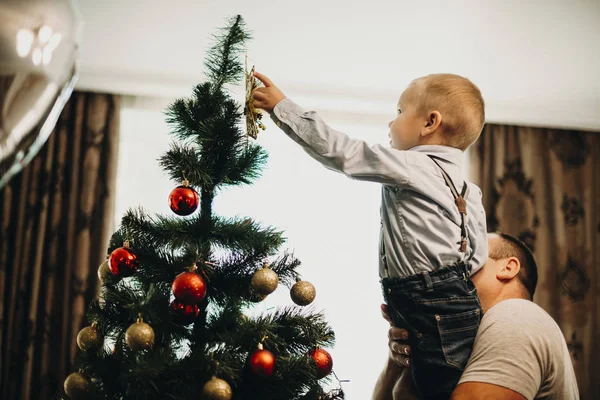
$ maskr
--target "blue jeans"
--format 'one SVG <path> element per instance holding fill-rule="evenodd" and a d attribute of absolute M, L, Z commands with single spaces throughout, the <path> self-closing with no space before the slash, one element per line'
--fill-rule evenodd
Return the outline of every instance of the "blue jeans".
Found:
<path fill-rule="evenodd" d="M 386 278 L 381 281 L 385 300 L 394 326 L 409 330 L 409 343 L 411 347 L 412 375 L 417 390 L 422 400 L 447 400 L 457 384 L 469 358 L 480 321 L 483 313 L 475 287 L 470 279 L 466 265 L 460 264 L 445 267 L 433 272 L 427 272 L 405 278 Z"/>

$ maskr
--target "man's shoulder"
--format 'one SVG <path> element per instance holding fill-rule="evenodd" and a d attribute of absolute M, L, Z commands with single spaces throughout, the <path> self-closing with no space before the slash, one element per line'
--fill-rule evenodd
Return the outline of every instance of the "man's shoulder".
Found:
<path fill-rule="evenodd" d="M 551 316 L 537 304 L 529 300 L 521 299 L 509 299 L 500 302 L 489 309 L 484 315 L 481 324 L 480 330 L 482 335 L 486 335 L 488 331 L 493 332 L 500 331 L 505 335 L 512 336 L 519 339 L 537 342 L 541 345 L 545 343 L 554 342 L 553 344 L 557 344 L 564 341 L 561 330 Z"/>
<path fill-rule="evenodd" d="M 513 298 L 501 301 L 489 309 L 484 315 L 482 322 L 506 321 L 506 320 L 523 322 L 527 325 L 539 323 L 541 321 L 547 322 L 555 324 L 555 323 L 551 316 L 543 309 L 538 305 L 532 301 L 524 299 Z"/>
<path fill-rule="evenodd" d="M 485 313 L 478 331 L 470 360 L 461 378 L 461 382 L 482 382 L 509 388 L 529 399 L 538 398 L 556 398 L 572 400 L 578 398 L 576 381 L 567 346 L 562 332 L 551 316 L 538 305 L 528 300 L 520 299 L 509 299 L 496 304 Z"/>

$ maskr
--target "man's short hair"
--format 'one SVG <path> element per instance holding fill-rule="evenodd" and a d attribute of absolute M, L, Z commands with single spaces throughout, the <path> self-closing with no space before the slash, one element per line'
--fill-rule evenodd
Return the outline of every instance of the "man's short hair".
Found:
<path fill-rule="evenodd" d="M 512 257 L 516 257 L 520 263 L 520 271 L 518 275 L 520 281 L 527 291 L 532 299 L 534 295 L 537 284 L 538 278 L 537 264 L 534 255 L 528 246 L 516 237 L 503 233 L 498 233 L 501 242 L 491 248 L 488 257 L 494 260 L 498 260 Z"/>
<path fill-rule="evenodd" d="M 458 75 L 446 73 L 442 74 L 433 74 L 418 78 L 414 82 L 420 88 L 416 105 L 418 113 L 426 115 L 432 111 L 439 111 L 442 115 L 442 123 L 444 127 L 448 145 L 454 147 L 465 150 L 478 139 L 482 131 L 485 120 L 485 105 L 479 88 L 468 79 Z"/>

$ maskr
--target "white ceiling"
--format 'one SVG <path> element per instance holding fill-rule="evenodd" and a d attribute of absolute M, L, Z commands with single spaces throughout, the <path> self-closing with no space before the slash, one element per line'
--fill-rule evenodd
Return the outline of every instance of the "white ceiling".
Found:
<path fill-rule="evenodd" d="M 190 87 L 201 80 L 204 53 L 216 28 L 224 25 L 224 17 L 241 13 L 255 37 L 249 45 L 249 56 L 258 69 L 269 76 L 289 95 L 307 107 L 336 112 L 350 112 L 368 119 L 385 120 L 393 115 L 397 98 L 406 85 L 416 77 L 435 72 L 450 72 L 465 75 L 479 85 L 487 101 L 488 121 L 600 130 L 600 0 L 432 0 L 428 1 L 374 0 L 353 3 L 349 0 L 257 1 L 223 0 L 78 0 L 84 26 L 79 88 L 164 98 L 189 94 Z"/>

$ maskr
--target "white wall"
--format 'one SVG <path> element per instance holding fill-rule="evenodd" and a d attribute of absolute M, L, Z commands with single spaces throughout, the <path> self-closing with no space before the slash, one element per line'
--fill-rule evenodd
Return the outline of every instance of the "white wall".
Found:
<path fill-rule="evenodd" d="M 433 72 L 451 72 L 466 75 L 481 87 L 487 106 L 488 121 L 529 125 L 600 129 L 600 0 L 430 0 L 424 1 L 394 0 L 372 0 L 360 3 L 343 0 L 305 0 L 298 2 L 271 0 L 256 2 L 237 0 L 178 0 L 170 3 L 160 0 L 78 0 L 85 23 L 81 60 L 82 73 L 78 88 L 142 95 L 168 97 L 186 95 L 192 85 L 201 80 L 204 53 L 216 28 L 222 26 L 224 17 L 238 13 L 243 15 L 255 36 L 249 46 L 249 55 L 261 71 L 267 73 L 287 92 L 328 102 L 326 108 L 333 111 L 354 111 L 347 101 L 370 105 L 363 112 L 380 123 L 385 122 L 403 88 L 414 78 Z"/>

